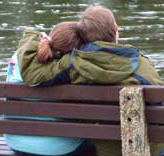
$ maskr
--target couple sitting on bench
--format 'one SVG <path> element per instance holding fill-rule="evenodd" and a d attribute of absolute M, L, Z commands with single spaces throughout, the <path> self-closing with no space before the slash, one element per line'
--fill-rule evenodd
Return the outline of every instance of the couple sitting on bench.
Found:
<path fill-rule="evenodd" d="M 23 82 L 30 86 L 49 86 L 66 83 L 79 84 L 100 84 L 123 85 L 128 85 L 132 84 L 139 85 L 163 85 L 163 84 L 152 62 L 146 57 L 139 53 L 138 49 L 130 45 L 126 45 L 118 44 L 118 40 L 119 36 L 118 29 L 113 13 L 108 9 L 101 6 L 92 6 L 87 8 L 82 17 L 78 22 L 63 22 L 59 24 L 50 32 L 49 36 L 43 33 L 33 30 L 26 30 L 19 44 L 19 47 L 16 53 L 14 54 L 9 63 L 7 77 L 7 82 Z M 92 140 L 90 141 L 80 138 L 52 137 L 28 136 L 5 134 L 4 136 L 5 140 L 9 147 L 19 154 L 29 155 L 60 156 L 94 156 L 99 155 L 99 151 L 95 147 L 107 144 L 109 149 L 108 156 L 121 156 L 121 142 L 117 141 L 105 141 L 100 144 Z M 26 117 L 5 115 L 5 119 L 14 119 L 18 118 L 22 119 L 41 120 L 52 121 L 57 122 L 59 119 L 52 117 L 47 118 L 35 117 Z M 161 147 L 153 153 L 162 152 L 164 147 Z M 111 148 L 114 144 L 115 148 Z"/>

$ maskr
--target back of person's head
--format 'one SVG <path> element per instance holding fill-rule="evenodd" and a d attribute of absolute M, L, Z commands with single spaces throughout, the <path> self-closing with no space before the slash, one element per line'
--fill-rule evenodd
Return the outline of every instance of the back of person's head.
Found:
<path fill-rule="evenodd" d="M 85 43 L 92 42 L 97 40 L 102 41 L 112 42 L 116 42 L 116 34 L 118 30 L 117 24 L 116 23 L 115 18 L 111 10 L 107 8 L 101 6 L 97 6 L 91 6 L 85 10 L 85 11 L 82 18 L 80 20 L 78 26 L 78 30 L 79 34 Z"/>
<path fill-rule="evenodd" d="M 71 52 L 73 48 L 78 48 L 80 47 L 82 43 L 81 39 L 78 35 L 77 30 L 77 22 L 61 22 L 51 31 L 49 35 L 50 39 L 46 38 L 48 37 L 43 37 L 40 42 L 38 48 L 38 59 L 40 63 L 44 64 L 48 62 L 54 60 L 52 59 L 57 59 L 61 58 L 64 54 Z"/>

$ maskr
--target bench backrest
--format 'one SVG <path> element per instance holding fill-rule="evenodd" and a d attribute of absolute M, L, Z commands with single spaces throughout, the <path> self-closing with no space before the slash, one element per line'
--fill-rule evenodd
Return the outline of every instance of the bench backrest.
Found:
<path fill-rule="evenodd" d="M 0 114 L 12 115 L 31 116 L 52 117 L 63 118 L 67 120 L 60 122 L 25 120 L 6 120 L 2 118 L 0 120 L 0 133 L 33 135 L 52 136 L 83 137 L 84 138 L 110 139 L 119 140 L 121 139 L 120 132 L 120 125 L 119 92 L 124 86 L 91 85 L 59 85 L 51 87 L 28 87 L 27 85 L 10 83 L 0 82 Z M 164 107 L 161 102 L 164 102 L 164 87 L 150 86 L 143 86 L 144 95 L 144 99 L 146 103 L 153 103 L 155 104 L 149 105 L 146 106 L 146 116 L 149 124 L 148 127 L 148 132 L 151 141 L 156 142 L 160 142 L 164 141 L 164 125 Z M 44 101 L 26 100 L 17 100 L 21 98 L 30 98 L 41 99 Z M 157 106 L 155 103 L 161 103 Z"/>

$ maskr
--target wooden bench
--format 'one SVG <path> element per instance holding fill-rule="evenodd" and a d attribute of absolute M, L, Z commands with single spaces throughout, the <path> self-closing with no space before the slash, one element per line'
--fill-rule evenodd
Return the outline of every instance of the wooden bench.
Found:
<path fill-rule="evenodd" d="M 43 87 L 28 87 L 27 85 L 10 83 L 0 82 L 0 114 L 12 115 L 33 116 L 44 116 L 42 117 L 50 116 L 62 118 L 73 119 L 82 119 L 83 122 L 78 122 L 79 120 L 70 121 L 64 122 L 59 122 L 23 120 L 6 120 L 2 118 L 0 120 L 0 133 L 13 134 L 33 135 L 50 136 L 58 136 L 77 137 L 97 139 L 106 139 L 121 140 L 120 121 L 119 91 L 125 86 L 90 85 L 59 85 L 51 87 L 41 88 Z M 148 124 L 148 134 L 150 141 L 155 142 L 164 142 L 164 106 L 161 104 L 164 100 L 164 87 L 150 86 L 143 86 L 144 99 L 146 103 L 160 103 L 159 105 L 151 104 L 153 105 L 146 105 L 146 117 Z M 0 156 L 16 156 L 7 146 L 4 142 L 3 137 L 0 137 Z M 28 101 L 20 101 L 15 99 L 19 98 L 40 98 L 45 100 L 44 102 Z"/>

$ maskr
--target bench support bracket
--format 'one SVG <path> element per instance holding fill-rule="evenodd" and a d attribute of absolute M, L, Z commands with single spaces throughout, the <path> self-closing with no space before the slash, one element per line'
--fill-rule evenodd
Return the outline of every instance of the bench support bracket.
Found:
<path fill-rule="evenodd" d="M 140 87 L 124 87 L 120 92 L 120 107 L 121 127 L 122 147 L 122 155 L 125 156 L 150 156 L 150 147 L 147 134 L 147 126 L 145 118 L 145 106 L 143 98 L 143 89 Z"/>

